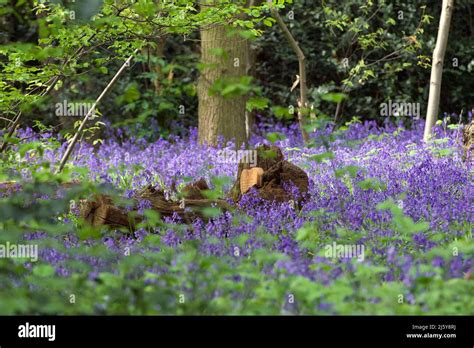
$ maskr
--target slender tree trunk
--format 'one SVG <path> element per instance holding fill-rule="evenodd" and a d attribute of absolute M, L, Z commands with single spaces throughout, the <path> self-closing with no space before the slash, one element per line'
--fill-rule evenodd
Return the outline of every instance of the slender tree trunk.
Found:
<path fill-rule="evenodd" d="M 303 52 L 298 43 L 277 11 L 274 7 L 271 7 L 271 11 L 272 15 L 275 19 L 278 25 L 282 31 L 287 41 L 297 57 L 299 65 L 299 74 L 300 96 L 298 103 L 298 121 L 303 140 L 306 144 L 309 140 L 308 132 L 305 129 L 305 124 L 304 119 L 308 114 L 307 90 L 305 56 Z M 267 0 L 271 5 L 272 1 Z"/>
<path fill-rule="evenodd" d="M 245 75 L 251 76 L 256 79 L 256 52 L 254 47 L 249 43 L 249 47 L 247 61 L 246 71 Z M 253 128 L 256 122 L 256 110 L 251 111 L 245 110 L 245 115 L 246 137 L 248 139 L 251 135 L 252 128 Z"/>
<path fill-rule="evenodd" d="M 446 48 L 447 44 L 450 25 L 454 4 L 454 0 L 443 0 L 442 9 L 436 45 L 433 54 L 429 96 L 426 119 L 424 134 L 424 142 L 428 141 L 431 137 L 432 133 L 432 128 L 436 122 L 438 114 L 441 89 L 443 65 Z"/>
<path fill-rule="evenodd" d="M 155 74 L 155 75 L 152 79 L 153 86 L 155 91 L 157 95 L 161 95 L 162 93 L 161 79 L 163 78 L 163 74 L 162 67 L 160 63 L 155 61 L 149 61 L 155 59 L 163 58 L 165 54 L 164 53 L 166 41 L 166 36 L 159 36 L 156 41 L 156 47 L 154 48 L 148 47 L 142 51 L 150 58 L 147 65 L 149 71 Z"/>
<path fill-rule="evenodd" d="M 210 95 L 209 90 L 216 81 L 242 77 L 246 75 L 249 64 L 249 41 L 236 33 L 230 37 L 228 28 L 224 26 L 216 26 L 201 30 L 201 61 L 204 67 L 198 82 L 198 89 L 199 139 L 200 143 L 206 143 L 212 145 L 217 145 L 218 136 L 223 136 L 225 140 L 234 140 L 238 147 L 247 140 L 246 123 L 246 108 L 247 96 L 240 96 L 229 98 L 225 98 L 218 93 Z M 221 48 L 224 52 L 218 52 L 217 48 Z"/>
<path fill-rule="evenodd" d="M 246 68 L 246 75 L 256 78 L 256 66 L 257 62 L 256 60 L 257 56 L 256 49 L 249 41 L 249 45 L 248 54 Z M 246 129 L 246 138 L 248 139 L 251 135 L 252 129 L 256 122 L 256 110 L 250 111 L 246 111 L 246 117 L 245 121 Z M 257 6 L 261 6 L 264 0 L 248 0 L 248 7 Z"/>

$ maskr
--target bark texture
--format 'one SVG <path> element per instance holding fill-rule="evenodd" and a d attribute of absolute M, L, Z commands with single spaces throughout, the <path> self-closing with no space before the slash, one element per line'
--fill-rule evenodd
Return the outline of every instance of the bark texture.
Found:
<path fill-rule="evenodd" d="M 463 127 L 463 148 L 464 152 L 463 159 L 466 161 L 470 161 L 474 162 L 474 120 L 469 124 Z"/>
<path fill-rule="evenodd" d="M 151 209 L 159 213 L 161 217 L 170 217 L 176 214 L 186 223 L 190 223 L 197 218 L 208 220 L 202 210 L 203 208 L 216 207 L 224 211 L 233 209 L 225 200 L 213 200 L 204 198 L 202 191 L 210 189 L 204 179 L 200 180 L 187 186 L 183 190 L 183 195 L 186 197 L 179 201 L 168 200 L 165 196 L 164 192 L 151 186 L 146 187 L 134 197 L 136 204 L 130 211 L 116 205 L 111 198 L 105 195 L 99 195 L 89 200 L 84 200 L 81 204 L 80 215 L 86 222 L 94 226 L 106 225 L 112 227 L 124 227 L 132 231 L 136 230 L 136 225 L 144 219 L 139 213 L 138 202 L 144 200 L 150 201 Z"/>
<path fill-rule="evenodd" d="M 432 128 L 435 124 L 438 116 L 439 104 L 441 91 L 442 75 L 445 53 L 447 45 L 450 26 L 454 4 L 454 0 L 443 0 L 442 9 L 436 45 L 433 53 L 432 66 L 430 81 L 429 99 L 428 102 L 426 120 L 424 132 L 424 142 L 428 141 L 431 137 L 432 132 Z"/>
<path fill-rule="evenodd" d="M 198 108 L 199 120 L 199 142 L 213 145 L 217 145 L 218 136 L 223 136 L 225 140 L 235 140 L 238 147 L 247 141 L 246 123 L 246 108 L 247 96 L 224 97 L 218 93 L 209 94 L 212 86 L 218 81 L 236 81 L 248 73 L 250 61 L 249 41 L 237 33 L 224 26 L 220 25 L 201 29 L 201 60 L 203 67 L 198 83 L 198 94 L 199 104 Z"/>

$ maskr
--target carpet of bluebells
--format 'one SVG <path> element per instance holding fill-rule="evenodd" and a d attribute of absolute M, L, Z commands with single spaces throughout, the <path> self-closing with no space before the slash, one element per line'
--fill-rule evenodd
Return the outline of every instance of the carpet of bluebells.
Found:
<path fill-rule="evenodd" d="M 303 145 L 297 127 L 285 127 L 262 121 L 250 142 L 250 148 L 272 142 L 281 148 L 286 159 L 305 170 L 310 180 L 309 192 L 300 208 L 293 204 L 264 202 L 252 191 L 241 200 L 235 210 L 228 212 L 209 211 L 210 220 L 185 224 L 177 217 L 160 219 L 146 200 L 139 203 L 140 211 L 148 220 L 135 232 L 91 228 L 78 219 L 78 197 L 88 190 L 115 190 L 118 197 L 130 198 L 141 189 L 151 184 L 163 188 L 172 200 L 174 192 L 166 191 L 175 184 L 180 189 L 189 181 L 206 178 L 217 197 L 225 197 L 236 175 L 237 163 L 219 163 L 218 149 L 234 149 L 232 142 L 215 148 L 198 145 L 196 129 L 183 138 L 176 136 L 154 141 L 130 136 L 134 132 L 112 129 L 95 147 L 82 141 L 61 180 L 79 177 L 86 187 L 57 194 L 46 183 L 55 178 L 51 173 L 67 144 L 46 130 L 38 134 L 27 128 L 17 135 L 22 140 L 11 149 L 2 164 L 2 180 L 16 180 L 22 189 L 1 189 L 0 243 L 38 243 L 40 260 L 0 259 L 0 314 L 319 314 L 474 314 L 473 244 L 474 202 L 473 166 L 462 159 L 459 125 L 437 125 L 436 140 L 427 145 L 422 142 L 423 125 L 419 122 L 408 129 L 401 125 L 352 122 L 329 138 L 331 127 L 315 130 L 311 147 Z M 363 245 L 365 257 L 328 257 L 325 247 L 334 243 L 341 245 Z"/>

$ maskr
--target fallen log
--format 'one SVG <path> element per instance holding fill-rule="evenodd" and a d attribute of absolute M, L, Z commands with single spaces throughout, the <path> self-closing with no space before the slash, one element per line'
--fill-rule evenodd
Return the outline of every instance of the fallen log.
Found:
<path fill-rule="evenodd" d="M 5 182 L 0 182 L 0 192 L 4 192 L 10 194 L 14 192 L 21 191 L 22 189 L 22 182 L 16 181 L 3 181 Z M 61 182 L 63 183 L 48 182 L 44 182 L 44 184 L 47 184 L 52 186 L 56 186 L 59 188 L 70 188 L 77 185 L 81 184 L 81 182 L 77 180 L 71 180 L 73 181 Z"/>
<path fill-rule="evenodd" d="M 204 179 L 200 179 L 199 181 L 189 184 L 183 189 L 183 193 L 186 198 L 182 198 L 179 202 L 171 201 L 166 199 L 163 191 L 157 190 L 153 187 L 149 186 L 138 195 L 135 199 L 146 199 L 151 203 L 152 209 L 158 212 L 163 216 L 170 216 L 176 214 L 185 220 L 192 220 L 198 217 L 204 218 L 205 217 L 200 210 L 203 208 L 212 207 L 220 208 L 226 211 L 232 209 L 231 205 L 224 200 L 217 199 L 217 200 L 208 199 L 204 198 L 203 191 L 210 189 Z"/>
<path fill-rule="evenodd" d="M 110 197 L 106 195 L 98 195 L 91 200 L 86 200 L 81 202 L 80 215 L 84 220 L 93 226 L 107 225 L 113 227 L 124 227 L 132 231 L 136 229 L 136 225 L 144 219 L 139 213 L 138 203 L 143 200 L 147 200 L 152 207 L 149 208 L 159 213 L 161 217 L 170 217 L 177 214 L 184 222 L 189 223 L 198 218 L 205 220 L 208 218 L 202 211 L 203 208 L 216 207 L 228 212 L 233 207 L 224 200 L 213 200 L 204 198 L 202 191 L 208 189 L 207 183 L 202 179 L 198 180 L 200 181 L 187 185 L 183 190 L 183 194 L 187 197 L 192 198 L 183 198 L 179 201 L 174 201 L 166 199 L 164 192 L 155 188 L 151 185 L 141 191 L 132 198 L 135 202 L 132 210 L 128 210 L 123 207 L 119 207 L 115 205 Z"/>
<path fill-rule="evenodd" d="M 143 200 L 148 201 L 149 208 L 159 213 L 161 217 L 179 216 L 186 224 L 200 218 L 207 221 L 208 217 L 202 209 L 212 207 L 219 208 L 223 211 L 229 211 L 235 208 L 224 199 L 207 199 L 205 192 L 210 189 L 203 177 L 197 181 L 186 185 L 177 197 L 184 197 L 179 200 L 172 200 L 167 198 L 163 190 L 157 189 L 151 185 L 145 188 L 132 197 L 133 203 L 130 209 L 119 205 L 111 196 L 104 194 L 98 194 L 89 199 L 84 199 L 79 202 L 79 214 L 85 222 L 93 226 L 123 227 L 131 231 L 135 230 L 137 225 L 145 219 L 140 213 Z M 285 160 L 281 151 L 278 147 L 265 145 L 257 148 L 257 154 L 256 165 L 252 166 L 248 163 L 238 163 L 237 178 L 229 195 L 235 203 L 254 188 L 261 198 L 271 201 L 283 202 L 288 201 L 301 202 L 303 196 L 308 190 L 308 175 L 301 169 Z M 11 194 L 22 189 L 21 184 L 14 182 L 0 183 L 0 192 Z M 60 188 L 69 188 L 81 184 L 78 180 L 60 184 Z M 296 186 L 300 194 L 296 197 L 286 189 L 291 185 Z M 177 193 L 173 185 L 172 190 Z"/>
<path fill-rule="evenodd" d="M 149 201 L 151 209 L 159 213 L 162 217 L 179 216 L 184 222 L 189 223 L 197 218 L 208 219 L 202 212 L 202 208 L 216 207 L 229 212 L 233 207 L 224 200 L 220 199 L 215 200 L 207 199 L 204 192 L 210 188 L 202 177 L 199 181 L 186 185 L 182 192 L 183 198 L 179 201 L 167 200 L 164 191 L 148 186 L 133 197 L 135 204 L 131 211 L 115 206 L 109 196 L 101 195 L 96 197 L 92 200 L 82 203 L 81 215 L 86 221 L 94 226 L 107 225 L 115 227 L 125 227 L 133 231 L 137 224 L 144 219 L 138 213 L 138 202 L 145 200 Z M 248 194 L 251 188 L 255 188 L 261 198 L 271 201 L 284 202 L 290 201 L 301 202 L 304 195 L 308 190 L 309 181 L 306 173 L 300 168 L 285 160 L 281 151 L 278 147 L 265 145 L 257 148 L 257 157 L 256 166 L 252 167 L 249 163 L 238 163 L 237 178 L 230 193 L 231 197 L 235 203 L 239 201 L 243 195 Z M 300 191 L 297 197 L 286 189 L 292 185 Z"/>

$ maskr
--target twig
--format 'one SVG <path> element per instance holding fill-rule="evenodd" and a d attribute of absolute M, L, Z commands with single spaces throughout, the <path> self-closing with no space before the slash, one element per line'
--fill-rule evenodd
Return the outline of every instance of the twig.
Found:
<path fill-rule="evenodd" d="M 131 60 L 133 59 L 134 55 L 138 53 L 139 49 L 136 49 L 133 54 L 129 57 L 117 72 L 113 78 L 99 96 L 89 110 L 82 121 L 82 122 L 77 131 L 73 137 L 60 162 L 59 168 L 57 169 L 56 173 L 60 173 L 63 169 L 71 154 L 77 141 L 83 130 L 87 122 L 94 112 L 96 107 L 106 94 L 111 88 L 123 72 L 125 68 L 129 66 Z"/>
<path fill-rule="evenodd" d="M 14 123 L 15 122 L 7 118 L 1 117 L 0 116 L 0 120 L 2 120 L 10 123 Z"/>

